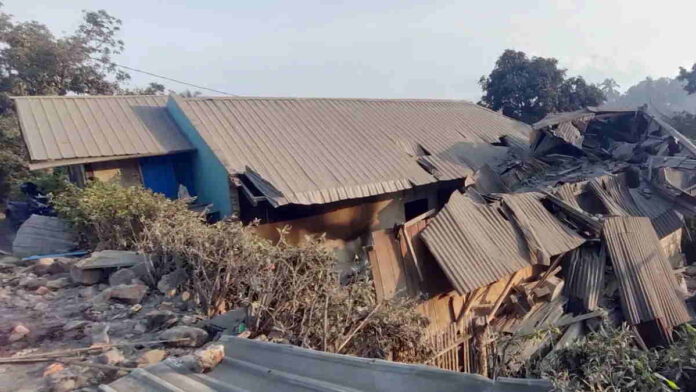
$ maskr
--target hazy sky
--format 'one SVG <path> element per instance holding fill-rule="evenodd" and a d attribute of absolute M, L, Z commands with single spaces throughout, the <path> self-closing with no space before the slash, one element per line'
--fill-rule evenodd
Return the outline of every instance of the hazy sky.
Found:
<path fill-rule="evenodd" d="M 580 74 L 593 83 L 612 76 L 624 89 L 646 77 L 675 76 L 679 66 L 689 66 L 696 61 L 696 48 L 689 34 L 696 12 L 696 2 L 664 0 L 542 1 L 522 0 L 465 1 L 433 0 L 424 1 L 358 0 L 345 1 L 179 0 L 4 0 L 6 10 L 20 20 L 37 19 L 57 33 L 72 31 L 80 23 L 81 9 L 104 9 L 123 20 L 122 38 L 126 45 L 125 53 L 117 59 L 119 63 L 241 95 L 280 96 L 459 98 L 477 100 L 481 94 L 477 79 L 491 70 L 497 57 L 508 47 L 534 55 L 558 58 L 571 75 Z M 144 85 L 157 79 L 132 72 L 132 85 Z M 165 82 L 168 88 L 183 90 L 183 86 Z"/>

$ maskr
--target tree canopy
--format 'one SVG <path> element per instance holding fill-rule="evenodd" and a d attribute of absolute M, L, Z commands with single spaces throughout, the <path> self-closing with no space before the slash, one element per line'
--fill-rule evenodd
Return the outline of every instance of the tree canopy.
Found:
<path fill-rule="evenodd" d="M 601 104 L 605 99 L 605 95 L 599 87 L 588 83 L 580 76 L 566 78 L 566 70 L 558 67 L 558 60 L 553 58 L 533 57 L 529 58 L 523 51 L 506 50 L 498 59 L 492 72 L 487 76 L 481 76 L 480 84 L 484 92 L 480 104 L 497 111 L 502 110 L 503 114 L 528 123 L 533 123 L 540 120 L 548 113 L 576 110 L 586 106 L 593 106 Z"/>
<path fill-rule="evenodd" d="M 44 25 L 36 21 L 16 22 L 11 15 L 0 10 L 0 203 L 6 197 L 12 183 L 16 183 L 28 174 L 25 164 L 26 153 L 21 139 L 10 96 L 33 95 L 100 94 L 112 94 L 123 91 L 120 85 L 129 79 L 129 75 L 119 69 L 112 61 L 112 57 L 122 52 L 125 44 L 117 38 L 122 22 L 105 11 L 83 11 L 83 21 L 74 32 L 58 38 Z M 147 88 L 132 93 L 139 93 L 163 91 L 165 86 L 154 84 Z"/>
<path fill-rule="evenodd" d="M 680 67 L 680 71 L 678 77 L 677 75 L 677 80 L 685 82 L 684 89 L 688 94 L 692 94 L 696 93 L 696 62 L 690 70 Z"/>

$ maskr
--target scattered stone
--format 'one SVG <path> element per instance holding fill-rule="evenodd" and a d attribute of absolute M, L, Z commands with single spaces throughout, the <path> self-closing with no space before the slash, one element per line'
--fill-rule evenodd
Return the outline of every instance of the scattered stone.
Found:
<path fill-rule="evenodd" d="M 33 307 L 34 310 L 42 312 L 47 310 L 49 306 L 47 303 L 41 302 L 37 302 L 39 303 L 35 303 Z"/>
<path fill-rule="evenodd" d="M 97 362 L 108 365 L 115 365 L 125 361 L 126 358 L 123 355 L 118 349 L 113 348 L 103 353 L 97 357 Z"/>
<path fill-rule="evenodd" d="M 38 275 L 43 275 L 48 274 L 51 266 L 55 263 L 55 259 L 51 258 L 42 258 L 38 260 L 37 260 L 33 266 L 31 271 Z"/>
<path fill-rule="evenodd" d="M 167 351 L 160 349 L 152 349 L 154 350 L 149 350 L 142 354 L 137 360 L 138 367 L 145 367 L 159 362 L 165 359 L 167 355 Z"/>
<path fill-rule="evenodd" d="M 149 289 L 143 284 L 131 284 L 129 285 L 120 285 L 113 287 L 107 289 L 100 294 L 109 299 L 113 299 L 128 303 L 129 304 L 136 304 L 141 302 Z"/>
<path fill-rule="evenodd" d="M 109 328 L 110 330 L 109 324 L 105 323 L 95 323 L 91 325 L 90 331 L 92 346 L 99 346 L 106 345 L 110 343 L 110 339 L 108 334 Z"/>
<path fill-rule="evenodd" d="M 143 306 L 140 304 L 135 304 L 129 309 L 129 313 L 134 314 L 142 310 Z"/>
<path fill-rule="evenodd" d="M 91 299 L 99 295 L 99 291 L 97 287 L 95 286 L 89 286 L 80 290 L 80 293 L 79 291 L 80 296 L 86 299 Z"/>
<path fill-rule="evenodd" d="M 92 285 L 98 283 L 102 278 L 102 270 L 98 269 L 92 269 L 84 270 L 74 266 L 70 270 L 70 274 L 71 278 L 75 283 L 85 285 Z"/>
<path fill-rule="evenodd" d="M 60 363 L 55 362 L 49 365 L 44 369 L 43 374 L 43 378 L 61 371 L 65 369 L 65 367 Z"/>
<path fill-rule="evenodd" d="M 188 275 L 184 269 L 180 268 L 172 272 L 163 276 L 160 280 L 157 285 L 158 290 L 162 293 L 168 296 L 172 296 L 176 294 L 176 289 L 188 279 Z"/>
<path fill-rule="evenodd" d="M 69 273 L 72 265 L 74 264 L 73 259 L 63 258 L 57 258 L 49 266 L 47 272 L 52 275 L 64 273 Z"/>
<path fill-rule="evenodd" d="M 70 279 L 66 277 L 62 277 L 62 278 L 55 279 L 47 282 L 46 286 L 47 288 L 56 290 L 61 289 L 68 287 L 71 283 Z"/>
<path fill-rule="evenodd" d="M 85 320 L 72 320 L 68 322 L 63 326 L 63 331 L 67 332 L 70 331 L 78 329 L 83 328 L 89 324 L 89 322 Z"/>
<path fill-rule="evenodd" d="M 47 376 L 47 382 L 50 392 L 66 392 L 75 390 L 78 386 L 78 376 L 69 369 L 63 369 Z"/>
<path fill-rule="evenodd" d="M 133 331 L 140 334 L 145 333 L 147 330 L 147 323 L 145 320 L 141 320 L 133 327 Z"/>
<path fill-rule="evenodd" d="M 182 315 L 180 322 L 186 325 L 191 325 L 197 323 L 199 319 L 197 316 L 189 315 L 184 315 L 183 317 Z"/>
<path fill-rule="evenodd" d="M 178 347 L 198 347 L 204 344 L 208 338 L 208 334 L 204 329 L 188 326 L 177 326 L 164 331 L 159 334 L 159 339 L 165 340 L 182 339 L 189 339 L 180 341 L 167 343 L 167 345 Z"/>
<path fill-rule="evenodd" d="M 201 348 L 197 350 L 193 354 L 197 361 L 198 368 L 198 372 L 204 372 L 208 371 L 212 369 L 220 363 L 223 359 L 225 355 L 224 346 L 218 343 L 210 344 Z"/>
<path fill-rule="evenodd" d="M 39 295 L 43 295 L 42 296 L 50 292 L 50 290 L 48 287 L 44 286 L 41 286 L 35 290 L 35 294 Z"/>
<path fill-rule="evenodd" d="M 24 288 L 28 290 L 35 290 L 39 288 L 41 286 L 46 286 L 47 282 L 46 278 L 41 278 L 30 276 L 20 279 L 19 286 Z"/>
<path fill-rule="evenodd" d="M 130 269 L 121 269 L 109 275 L 109 285 L 112 286 L 125 285 L 132 284 L 137 278 L 136 274 Z"/>
<path fill-rule="evenodd" d="M 10 343 L 18 341 L 22 339 L 30 333 L 30 331 L 27 327 L 22 324 L 17 324 L 12 330 L 10 334 L 8 339 Z"/>
<path fill-rule="evenodd" d="M 129 268 L 130 270 L 134 272 L 135 276 L 141 281 L 145 282 L 149 285 L 155 285 L 156 283 L 150 269 L 148 261 L 141 263 Z"/>
<path fill-rule="evenodd" d="M 178 318 L 176 314 L 170 311 L 163 311 L 155 310 L 147 313 L 145 316 L 147 322 L 147 326 L 148 330 L 152 330 L 163 329 L 168 328 L 174 325 L 178 320 Z"/>

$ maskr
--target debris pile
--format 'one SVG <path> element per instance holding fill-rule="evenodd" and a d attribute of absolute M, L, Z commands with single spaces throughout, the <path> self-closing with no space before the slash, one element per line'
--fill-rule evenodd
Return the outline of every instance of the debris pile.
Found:
<path fill-rule="evenodd" d="M 590 108 L 576 112 L 551 115 L 535 124 L 529 152 L 518 148 L 508 167 L 499 175 L 489 168 L 482 168 L 460 193 L 456 191 L 443 209 L 430 220 L 420 235 L 462 300 L 456 319 L 471 336 L 464 351 L 471 369 L 487 375 L 524 375 L 524 369 L 530 362 L 567 346 L 590 331 L 596 331 L 604 324 L 618 325 L 627 321 L 644 347 L 666 346 L 672 342 L 675 327 L 693 320 L 694 311 L 686 305 L 695 302 L 696 285 L 682 250 L 686 220 L 696 215 L 696 200 L 691 193 L 696 187 L 696 145 L 668 125 L 641 110 L 610 112 Z M 481 300 L 491 292 L 496 300 Z"/>
<path fill-rule="evenodd" d="M 196 313 L 196 308 L 187 293 L 164 293 L 146 283 L 150 281 L 146 258 L 134 252 L 114 251 L 94 252 L 86 258 L 51 257 L 19 259 L 13 256 L 0 256 L 0 358 L 0 391 L 25 390 L 67 391 L 106 383 L 129 372 L 133 369 L 151 365 L 170 357 L 178 357 L 191 354 L 199 362 L 201 371 L 214 367 L 221 354 L 218 346 L 200 348 L 213 337 L 203 326 L 204 317 Z"/>

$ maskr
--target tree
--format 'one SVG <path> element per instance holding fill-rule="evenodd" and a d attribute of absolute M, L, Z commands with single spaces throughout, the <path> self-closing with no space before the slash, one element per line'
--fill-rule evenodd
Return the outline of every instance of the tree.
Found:
<path fill-rule="evenodd" d="M 598 85 L 598 87 L 604 95 L 607 103 L 611 103 L 616 101 L 621 95 L 621 92 L 617 89 L 621 87 L 614 79 L 610 78 L 606 78 L 603 82 Z"/>
<path fill-rule="evenodd" d="M 677 113 L 667 120 L 671 125 L 686 136 L 692 139 L 692 140 L 696 140 L 696 115 L 685 111 Z"/>
<path fill-rule="evenodd" d="M 27 172 L 25 163 L 26 155 L 20 135 L 10 96 L 29 95 L 104 94 L 113 94 L 117 92 L 121 83 L 129 79 L 129 75 L 118 69 L 112 60 L 112 56 L 121 53 L 124 45 L 117 37 L 122 22 L 105 11 L 83 11 L 83 21 L 74 33 L 63 37 L 55 37 L 46 26 L 38 22 L 14 22 L 11 15 L 0 10 L 0 203 L 7 197 L 9 185 L 20 180 Z"/>
<path fill-rule="evenodd" d="M 485 94 L 479 103 L 494 110 L 502 110 L 503 114 L 528 123 L 533 123 L 543 118 L 546 114 L 561 111 L 576 110 L 586 106 L 593 106 L 601 104 L 605 99 L 603 92 L 596 86 L 585 82 L 583 78 L 579 76 L 566 79 L 566 69 L 558 69 L 558 60 L 551 58 L 534 57 L 530 58 L 522 51 L 506 50 L 497 61 L 493 70 L 488 76 L 482 76 L 479 82 Z"/>
<path fill-rule="evenodd" d="M 148 86 L 144 88 L 124 89 L 119 89 L 119 95 L 164 95 L 166 87 L 162 84 L 154 82 L 151 82 Z"/>
<path fill-rule="evenodd" d="M 696 93 L 696 62 L 692 67 L 690 71 L 680 66 L 680 71 L 678 75 L 676 79 L 682 82 L 686 82 L 684 89 L 688 94 L 692 94 Z"/>

